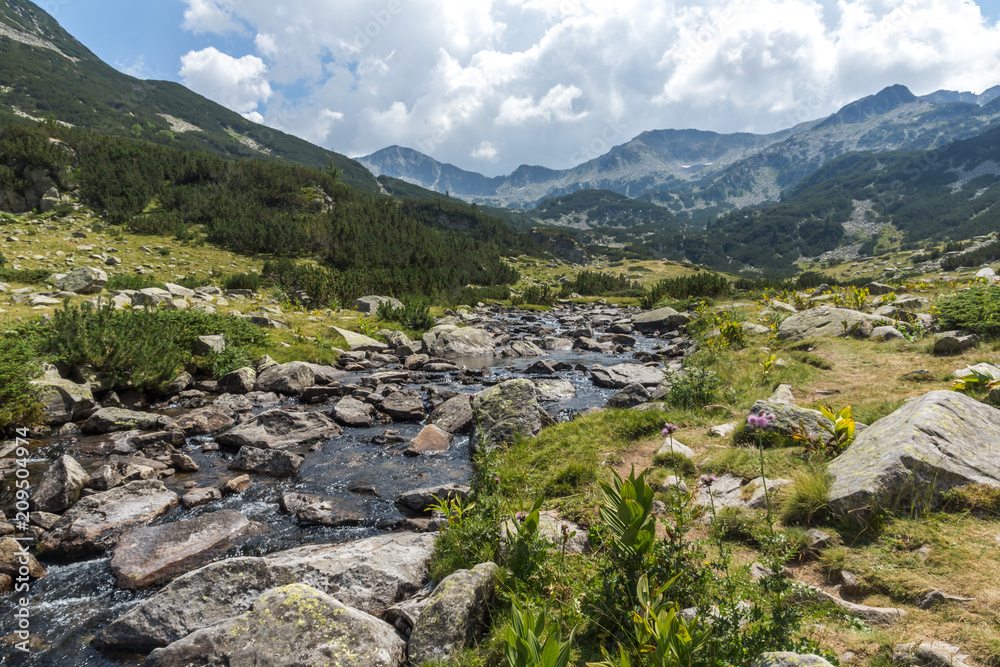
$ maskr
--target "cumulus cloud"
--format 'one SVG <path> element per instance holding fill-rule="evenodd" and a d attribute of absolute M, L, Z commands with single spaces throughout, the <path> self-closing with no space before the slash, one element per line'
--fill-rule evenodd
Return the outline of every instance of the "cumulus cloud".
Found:
<path fill-rule="evenodd" d="M 986 18 L 975 0 L 637 0 L 480 0 L 361 0 L 350 3 L 302 0 L 276 11 L 270 0 L 187 0 L 186 29 L 223 35 L 239 29 L 253 36 L 255 55 L 235 59 L 218 52 L 200 56 L 181 76 L 202 86 L 198 92 L 224 91 L 231 107 L 248 113 L 264 101 L 266 122 L 347 154 L 362 155 L 394 143 L 410 146 L 442 160 L 473 168 L 487 165 L 500 174 L 524 162 L 562 168 L 648 129 L 693 127 L 718 131 L 772 131 L 831 113 L 842 105 L 898 82 L 921 95 L 940 88 L 981 91 L 1000 82 L 1000 23 Z"/>
<path fill-rule="evenodd" d="M 470 154 L 473 158 L 490 162 L 496 162 L 499 158 L 499 152 L 497 148 L 492 142 L 486 141 L 482 141 Z"/>
<path fill-rule="evenodd" d="M 254 111 L 261 102 L 266 102 L 271 96 L 272 90 L 266 78 L 267 66 L 259 57 L 251 55 L 235 58 L 212 47 L 208 47 L 199 51 L 190 51 L 181 58 L 180 76 L 187 87 L 235 111 L 246 114 Z"/>

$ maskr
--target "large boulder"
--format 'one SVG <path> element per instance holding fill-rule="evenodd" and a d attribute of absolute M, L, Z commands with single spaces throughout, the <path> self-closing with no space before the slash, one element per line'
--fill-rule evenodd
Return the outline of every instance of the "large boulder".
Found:
<path fill-rule="evenodd" d="M 78 500 L 79 496 L 90 476 L 82 466 L 72 457 L 68 455 L 63 455 L 53 462 L 45 472 L 30 499 L 30 506 L 33 511 L 39 512 L 60 513 L 66 510 Z"/>
<path fill-rule="evenodd" d="M 542 410 L 538 402 L 535 386 L 529 379 L 511 379 L 478 393 L 472 402 L 474 427 L 470 444 L 474 451 L 481 448 L 485 451 L 511 444 L 518 435 L 529 437 L 539 434 L 543 425 Z"/>
<path fill-rule="evenodd" d="M 295 361 L 289 363 L 272 366 L 258 375 L 254 388 L 259 391 L 290 395 L 299 395 L 305 389 L 315 384 L 315 373 L 312 365 L 304 362 Z"/>
<path fill-rule="evenodd" d="M 492 334 L 482 329 L 468 327 L 442 332 L 435 337 L 432 350 L 434 356 L 449 358 L 456 358 L 494 356 L 494 342 Z"/>
<path fill-rule="evenodd" d="M 55 376 L 50 375 L 31 382 L 37 389 L 37 396 L 42 404 L 44 421 L 47 425 L 56 426 L 88 417 L 99 407 L 94 399 L 91 387 L 87 384 L 80 384 Z"/>
<path fill-rule="evenodd" d="M 58 290 L 80 294 L 96 294 L 102 291 L 108 280 L 107 274 L 102 270 L 91 267 L 81 267 L 71 271 L 64 276 L 54 281 L 54 285 Z"/>
<path fill-rule="evenodd" d="M 418 665 L 430 661 L 448 661 L 464 648 L 470 646 L 482 636 L 491 605 L 496 596 L 498 566 L 493 562 L 477 564 L 472 570 L 458 570 L 442 580 L 434 590 L 419 616 L 408 641 L 408 653 L 411 663 Z"/>
<path fill-rule="evenodd" d="M 216 440 L 221 445 L 235 448 L 247 446 L 272 449 L 286 447 L 315 440 L 322 440 L 339 437 L 344 430 L 322 412 L 292 412 L 276 409 L 259 414 L 254 418 L 217 436 Z"/>
<path fill-rule="evenodd" d="M 935 502 L 945 490 L 968 484 L 984 484 L 1000 487 L 1000 449 L 996 445 L 996 435 L 1000 430 L 1000 411 L 958 392 L 941 390 L 931 392 L 911 401 L 866 429 L 849 448 L 829 464 L 828 469 L 834 478 L 829 494 L 830 508 L 841 514 L 902 504 L 925 507 Z"/>
<path fill-rule="evenodd" d="M 855 310 L 823 306 L 802 311 L 787 318 L 779 325 L 778 338 L 796 341 L 818 337 L 832 337 L 850 335 L 866 338 L 870 335 L 873 329 L 881 325 L 892 325 L 892 321 L 885 318 L 869 315 Z"/>
<path fill-rule="evenodd" d="M 138 480 L 106 491 L 82 498 L 68 510 L 42 538 L 39 547 L 41 552 L 51 554 L 65 554 L 75 552 L 87 553 L 112 547 L 122 532 L 139 525 L 147 524 L 178 503 L 178 496 L 157 480 Z"/>
<path fill-rule="evenodd" d="M 136 529 L 125 534 L 118 541 L 110 566 L 119 587 L 136 590 L 158 586 L 185 572 L 198 568 L 213 560 L 241 541 L 251 531 L 252 523 L 242 514 L 236 510 L 225 509 L 201 515 L 196 518 Z"/>
<path fill-rule="evenodd" d="M 416 488 L 399 494 L 395 500 L 396 505 L 412 512 L 424 512 L 441 499 L 458 499 L 463 500 L 467 498 L 471 492 L 470 487 L 451 483 L 436 486 Z"/>
<path fill-rule="evenodd" d="M 177 418 L 172 427 L 182 430 L 187 437 L 209 434 L 231 427 L 236 421 L 235 413 L 227 407 L 213 404 L 184 414 Z"/>
<path fill-rule="evenodd" d="M 675 310 L 669 307 L 665 307 L 637 315 L 632 319 L 632 323 L 635 329 L 644 333 L 651 333 L 657 331 L 664 332 L 676 330 L 681 326 L 690 322 L 690 317 Z"/>
<path fill-rule="evenodd" d="M 821 657 L 814 654 L 800 654 L 789 652 L 769 652 L 758 655 L 750 667 L 833 667 L 828 661 Z"/>
<path fill-rule="evenodd" d="M 652 397 L 650 392 L 641 384 L 633 383 L 619 390 L 608 399 L 604 407 L 614 409 L 628 409 L 650 401 Z"/>
<path fill-rule="evenodd" d="M 470 397 L 464 394 L 460 394 L 445 401 L 431 412 L 429 422 L 449 433 L 464 433 L 470 430 L 473 422 L 473 411 Z"/>
<path fill-rule="evenodd" d="M 101 650 L 146 652 L 169 644 L 198 630 L 243 613 L 267 590 L 295 582 L 302 582 L 336 597 L 342 602 L 370 614 L 380 615 L 387 606 L 409 597 L 424 585 L 435 540 L 435 535 L 401 532 L 338 544 L 304 546 L 263 557 L 234 558 L 216 562 L 180 576 L 154 595 L 142 601 L 100 632 L 92 643 Z"/>
<path fill-rule="evenodd" d="M 163 648 L 154 650 L 143 664 L 147 667 L 187 667 L 191 665 L 253 665 L 257 667 L 285 667 L 293 665 L 339 665 L 345 667 L 399 667 L 405 660 L 405 643 L 388 623 L 345 605 L 333 597 L 300 582 L 268 591 L 255 602 L 252 609 L 238 617 L 227 619 L 214 626 L 202 629 Z"/>
<path fill-rule="evenodd" d="M 229 470 L 248 472 L 260 475 L 275 477 L 290 477 L 297 474 L 304 460 L 302 456 L 289 452 L 277 450 L 265 449 L 249 446 L 243 446 L 228 467 Z"/>
<path fill-rule="evenodd" d="M 600 387 L 616 389 L 622 389 L 632 384 L 637 384 L 647 387 L 655 387 L 661 384 L 665 378 L 664 371 L 654 367 L 628 363 L 605 367 L 596 363 L 590 370 L 592 380 L 594 384 Z"/>
<path fill-rule="evenodd" d="M 173 423 L 173 419 L 159 414 L 135 411 L 122 408 L 109 407 L 100 409 L 91 415 L 84 423 L 81 428 L 84 433 L 101 434 L 123 431 L 137 430 L 144 431 L 158 430 L 166 427 Z"/>
<path fill-rule="evenodd" d="M 373 314 L 377 313 L 379 307 L 383 302 L 388 303 L 394 308 L 398 309 L 405 307 L 402 302 L 392 297 L 386 296 L 370 295 L 361 297 L 355 300 L 354 305 L 354 309 L 363 313 L 369 314 Z"/>

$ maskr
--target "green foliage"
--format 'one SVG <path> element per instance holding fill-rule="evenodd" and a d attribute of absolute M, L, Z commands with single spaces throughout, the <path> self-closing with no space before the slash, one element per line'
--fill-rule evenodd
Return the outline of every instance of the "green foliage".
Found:
<path fill-rule="evenodd" d="M 511 295 L 511 304 L 517 306 L 527 304 L 549 306 L 554 304 L 556 296 L 549 286 L 530 286 L 524 290 L 523 294 L 519 297 Z"/>
<path fill-rule="evenodd" d="M 691 667 L 705 663 L 704 657 L 699 655 L 706 647 L 713 630 L 710 625 L 701 626 L 696 619 L 690 622 L 681 617 L 677 605 L 664 599 L 664 592 L 673 585 L 673 580 L 651 592 L 647 576 L 643 574 L 637 585 L 637 595 L 638 611 L 632 615 L 634 635 L 641 662 L 637 663 L 657 667 Z M 600 663 L 587 663 L 588 667 L 631 667 L 633 660 L 626 649 L 619 645 L 619 655 L 616 661 L 607 660 Z"/>
<path fill-rule="evenodd" d="M 108 280 L 105 286 L 105 291 L 111 293 L 121 290 L 139 290 L 153 287 L 165 289 L 165 285 L 156 281 L 152 276 L 140 274 L 129 274 L 122 273 L 111 276 Z"/>
<path fill-rule="evenodd" d="M 600 480 L 602 496 L 599 512 L 603 524 L 611 533 L 613 551 L 627 583 L 627 590 L 631 591 L 640 574 L 640 569 L 655 540 L 655 516 L 651 515 L 654 493 L 645 480 L 646 470 L 636 476 L 634 466 L 628 477 L 624 480 L 612 469 L 613 485 Z"/>
<path fill-rule="evenodd" d="M 264 342 L 265 334 L 255 326 L 237 318 L 191 310 L 177 311 L 146 309 L 115 310 L 110 302 L 95 308 L 87 304 L 59 309 L 54 314 L 44 346 L 45 351 L 69 366 L 88 365 L 109 378 L 115 387 L 121 389 L 132 387 L 144 390 L 156 390 L 174 378 L 177 371 L 189 359 L 198 336 L 224 334 L 228 345 L 238 348 Z"/>
<path fill-rule="evenodd" d="M 0 281 L 4 281 L 31 284 L 45 284 L 53 272 L 42 269 L 16 269 L 0 267 Z"/>
<path fill-rule="evenodd" d="M 661 280 L 650 289 L 648 295 L 643 297 L 641 301 L 642 307 L 646 309 L 656 307 L 663 299 L 668 298 L 678 300 L 694 297 L 720 297 L 728 295 L 732 289 L 732 285 L 727 279 L 720 275 L 706 272 L 701 272 L 693 275 Z"/>
<path fill-rule="evenodd" d="M 663 207 L 608 190 L 600 189 L 583 189 L 567 195 L 549 198 L 540 203 L 532 212 L 540 220 L 564 225 L 570 221 L 586 222 L 591 225 L 597 225 L 618 228 L 652 224 L 662 227 L 680 228 L 682 224 L 679 219 Z"/>
<path fill-rule="evenodd" d="M 792 483 L 783 490 L 779 512 L 782 522 L 791 525 L 816 525 L 826 522 L 830 516 L 828 500 L 833 478 L 822 467 L 798 472 L 793 476 Z"/>
<path fill-rule="evenodd" d="M 538 533 L 540 518 L 540 510 L 545 499 L 544 495 L 536 500 L 531 509 L 526 512 L 515 512 L 508 509 L 508 520 L 505 526 L 507 546 L 506 545 L 504 562 L 515 576 L 526 581 L 539 567 L 550 542 L 541 538 Z"/>
<path fill-rule="evenodd" d="M 236 273 L 224 276 L 222 280 L 223 289 L 228 290 L 250 290 L 256 292 L 263 286 L 263 280 L 260 274 L 254 273 Z"/>
<path fill-rule="evenodd" d="M 945 509 L 952 511 L 970 512 L 978 516 L 994 519 L 1000 518 L 1000 488 L 985 484 L 972 484 L 947 490 L 942 496 L 942 503 Z"/>
<path fill-rule="evenodd" d="M 234 345 L 227 344 L 222 352 L 211 352 L 208 356 L 213 377 L 219 379 L 229 373 L 241 368 L 253 366 L 253 356 L 248 348 Z"/>
<path fill-rule="evenodd" d="M 847 406 L 839 412 L 835 412 L 829 407 L 821 406 L 820 410 L 824 417 L 832 423 L 828 426 L 823 420 L 818 422 L 819 426 L 831 436 L 824 442 L 814 442 L 808 438 L 803 438 L 808 453 L 820 454 L 826 457 L 832 458 L 843 452 L 854 441 L 856 424 L 851 415 L 852 406 Z"/>
<path fill-rule="evenodd" d="M 941 326 L 946 329 L 964 329 L 978 334 L 992 336 L 1000 335 L 1000 286 L 975 285 L 950 297 L 938 298 L 937 306 Z"/>
<path fill-rule="evenodd" d="M 171 380 L 186 360 L 185 351 L 172 343 L 160 328 L 153 312 L 144 310 L 118 311 L 110 303 L 101 307 L 71 306 L 56 311 L 52 321 L 52 334 L 47 343 L 49 352 L 68 365 L 89 365 L 110 379 L 115 388 L 122 389 L 133 387 L 143 390 L 155 390 Z"/>
<path fill-rule="evenodd" d="M 424 332 L 433 327 L 435 323 L 430 311 L 429 305 L 420 299 L 414 297 L 406 300 L 403 306 L 398 308 L 393 306 L 388 300 L 380 302 L 376 315 L 380 320 L 397 322 L 408 329 L 418 332 Z"/>
<path fill-rule="evenodd" d="M 941 264 L 942 270 L 948 271 L 963 267 L 978 267 L 984 264 L 994 263 L 1000 259 L 1000 242 L 993 242 L 974 250 L 943 258 Z"/>
<path fill-rule="evenodd" d="M 42 417 L 42 411 L 36 388 L 29 382 L 40 374 L 40 367 L 38 363 L 40 338 L 37 331 L 27 328 L 0 333 L 0 433 L 10 433 L 13 429 L 30 427 L 38 423 Z"/>
<path fill-rule="evenodd" d="M 501 482 L 495 452 L 475 458 L 469 501 L 455 520 L 449 520 L 449 527 L 440 532 L 435 543 L 435 551 L 430 566 L 430 576 L 432 580 L 439 581 L 458 569 L 470 569 L 480 563 L 495 560 L 500 549 L 500 535 L 501 525 L 507 515 L 507 502 L 501 491 Z M 452 519 L 450 510 L 447 515 Z"/>
<path fill-rule="evenodd" d="M 575 628 L 564 643 L 561 639 L 561 630 L 558 625 L 549 621 L 547 608 L 536 612 L 514 599 L 509 621 L 505 633 L 505 667 L 568 667 Z"/>
<path fill-rule="evenodd" d="M 562 284 L 560 298 L 567 298 L 570 294 L 575 293 L 585 296 L 643 296 L 645 292 L 639 282 L 631 280 L 624 274 L 620 274 L 616 277 L 599 271 L 584 270 L 577 274 L 573 280 Z"/>
<path fill-rule="evenodd" d="M 506 285 L 493 285 L 495 286 L 473 287 L 466 286 L 459 289 L 452 290 L 447 296 L 448 302 L 456 305 L 463 304 L 473 306 L 480 302 L 497 301 L 502 301 L 507 300 L 511 297 L 510 288 Z"/>
<path fill-rule="evenodd" d="M 715 401 L 718 388 L 722 385 L 722 379 L 713 371 L 703 368 L 692 366 L 681 372 L 670 374 L 667 380 L 670 387 L 665 399 L 668 404 L 679 407 L 688 408 L 695 408 L 702 407 Z"/>

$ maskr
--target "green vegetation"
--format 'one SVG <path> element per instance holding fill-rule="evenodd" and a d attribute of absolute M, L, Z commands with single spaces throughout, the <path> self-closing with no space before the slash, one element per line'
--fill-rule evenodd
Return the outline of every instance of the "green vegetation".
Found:
<path fill-rule="evenodd" d="M 678 228 L 683 225 L 682 221 L 664 208 L 649 202 L 638 200 L 609 190 L 595 189 L 585 189 L 566 195 L 547 199 L 538 205 L 531 213 L 543 222 L 556 222 L 563 224 L 584 223 L 597 227 L 630 227 L 653 224 L 663 228 Z"/>
<path fill-rule="evenodd" d="M 37 391 L 29 382 L 41 373 L 39 342 L 37 334 L 33 327 L 22 327 L 17 330 L 0 332 L 0 433 L 9 433 L 12 429 L 28 427 L 38 422 L 42 416 Z"/>
<path fill-rule="evenodd" d="M 228 345 L 237 348 L 262 343 L 266 335 L 258 328 L 241 319 L 219 314 L 209 314 L 195 310 L 175 311 L 159 309 L 133 309 L 118 311 L 109 303 L 101 307 L 71 306 L 56 311 L 50 327 L 42 330 L 43 340 L 42 349 L 67 366 L 89 365 L 113 387 L 118 389 L 135 388 L 154 392 L 171 380 L 191 357 L 197 336 L 224 334 Z"/>
<path fill-rule="evenodd" d="M 1000 286 L 975 285 L 950 297 L 940 298 L 937 303 L 941 325 L 946 329 L 964 329 L 975 333 L 992 336 L 1000 335 Z"/>

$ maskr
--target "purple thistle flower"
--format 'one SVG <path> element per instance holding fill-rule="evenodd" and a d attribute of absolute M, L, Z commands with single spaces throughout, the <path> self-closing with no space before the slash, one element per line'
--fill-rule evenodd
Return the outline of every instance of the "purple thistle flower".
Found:
<path fill-rule="evenodd" d="M 714 475 L 701 475 L 699 485 L 706 488 L 712 486 L 710 485 L 719 479 Z"/>
<path fill-rule="evenodd" d="M 523 521 L 525 517 L 525 513 L 523 512 L 519 512 L 515 515 L 515 519 L 519 522 Z"/>
<path fill-rule="evenodd" d="M 770 413 L 762 413 L 758 415 L 750 415 L 747 419 L 747 424 L 758 429 L 765 429 L 776 417 Z"/>
<path fill-rule="evenodd" d="M 665 423 L 664 427 L 662 430 L 662 435 L 670 435 L 675 432 L 679 430 L 680 427 L 674 424 L 669 423 Z"/>

